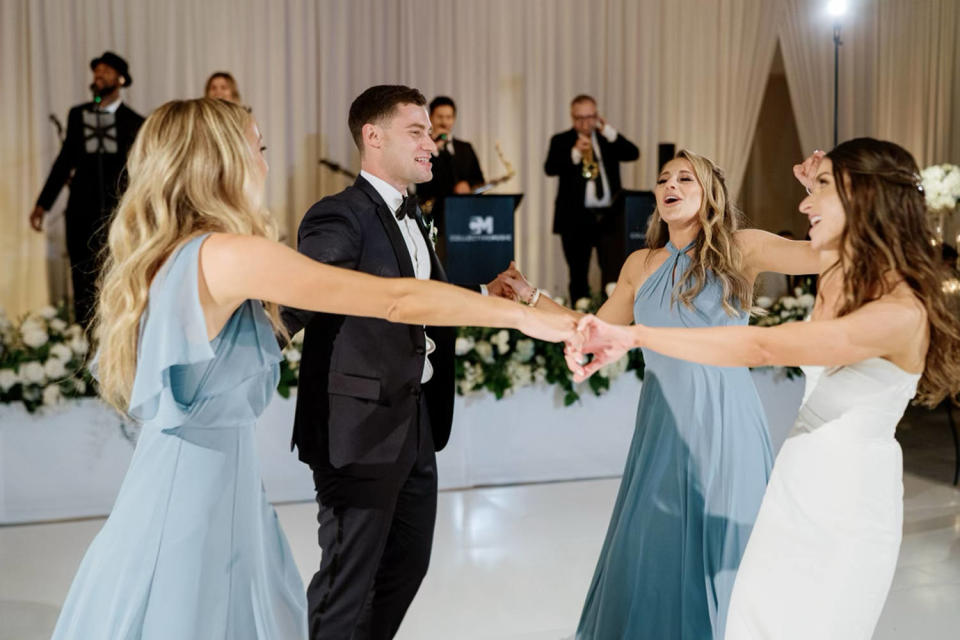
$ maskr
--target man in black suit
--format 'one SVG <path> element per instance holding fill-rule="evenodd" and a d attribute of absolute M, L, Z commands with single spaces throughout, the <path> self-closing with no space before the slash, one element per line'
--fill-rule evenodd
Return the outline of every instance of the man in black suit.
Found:
<path fill-rule="evenodd" d="M 570 104 L 573 129 L 552 136 L 544 168 L 547 175 L 559 177 L 553 227 L 553 232 L 560 235 L 564 253 L 569 268 L 571 304 L 580 298 L 589 296 L 588 271 L 592 250 L 596 247 L 604 285 L 617 280 L 624 257 L 624 240 L 622 226 L 622 203 L 618 197 L 621 188 L 620 163 L 639 159 L 639 149 L 599 116 L 595 99 L 587 95 L 577 95 Z"/>
<path fill-rule="evenodd" d="M 447 443 L 451 427 L 454 397 L 454 330 L 447 328 L 403 325 L 381 320 L 284 309 L 283 318 L 291 333 L 305 327 L 293 443 L 313 472 L 319 507 L 321 563 L 307 590 L 311 639 L 346 639 L 392 638 L 428 569 L 436 511 L 437 481 L 435 453 Z M 422 93 L 404 86 L 372 86 L 351 104 L 348 124 L 361 156 L 361 172 L 354 185 L 313 205 L 302 220 L 298 235 L 298 250 L 315 260 L 380 276 L 446 280 L 413 197 L 406 196 L 409 184 L 427 182 L 431 176 L 431 154 L 436 150 Z"/>
<path fill-rule="evenodd" d="M 429 105 L 430 120 L 433 130 L 432 134 L 438 149 L 431 158 L 433 178 L 428 182 L 417 186 L 417 196 L 422 206 L 426 206 L 438 229 L 438 253 L 443 260 L 445 245 L 443 240 L 445 227 L 444 208 L 444 198 L 454 194 L 470 194 L 475 188 L 484 184 L 485 178 L 471 143 L 460 139 L 454 139 L 452 132 L 456 119 L 456 106 L 453 100 L 446 96 L 437 96 Z"/>
<path fill-rule="evenodd" d="M 98 256 L 106 241 L 106 227 L 123 187 L 121 177 L 127 154 L 144 119 L 121 102 L 120 90 L 133 84 L 126 60 L 109 51 L 91 61 L 93 101 L 73 107 L 69 112 L 66 137 L 30 217 L 31 226 L 38 231 L 42 231 L 44 214 L 51 208 L 65 183 L 70 179 L 70 194 L 65 214 L 67 248 L 71 264 L 75 318 L 82 325 L 91 320 L 95 305 L 96 283 L 99 269 Z"/>

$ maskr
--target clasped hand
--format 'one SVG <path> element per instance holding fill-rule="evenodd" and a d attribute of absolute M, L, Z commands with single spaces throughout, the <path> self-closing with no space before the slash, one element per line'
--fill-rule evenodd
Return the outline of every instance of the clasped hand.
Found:
<path fill-rule="evenodd" d="M 592 315 L 585 315 L 578 323 L 575 339 L 565 341 L 564 353 L 567 365 L 574 375 L 574 381 L 578 383 L 584 381 L 601 368 L 620 359 L 632 348 L 637 346 L 631 327 L 609 324 Z"/>

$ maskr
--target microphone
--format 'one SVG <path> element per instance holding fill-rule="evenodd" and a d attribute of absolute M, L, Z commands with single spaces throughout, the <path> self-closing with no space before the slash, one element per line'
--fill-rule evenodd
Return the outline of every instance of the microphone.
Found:
<path fill-rule="evenodd" d="M 449 140 L 448 139 L 448 134 L 444 133 L 440 133 L 434 140 L 434 142 L 445 141 Z"/>
<path fill-rule="evenodd" d="M 93 93 L 93 102 L 99 105 L 102 100 L 102 96 L 95 83 L 91 83 L 89 86 L 90 91 Z"/>

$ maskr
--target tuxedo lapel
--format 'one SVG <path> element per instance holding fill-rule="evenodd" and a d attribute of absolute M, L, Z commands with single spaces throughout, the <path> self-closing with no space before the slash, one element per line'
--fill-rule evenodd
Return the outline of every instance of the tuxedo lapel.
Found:
<path fill-rule="evenodd" d="M 358 176 L 354 186 L 364 192 L 374 203 L 376 212 L 389 239 L 397 261 L 401 277 L 415 277 L 414 267 L 400 229 L 388 207 L 374 187 L 361 176 Z"/>
<path fill-rule="evenodd" d="M 443 282 L 447 282 L 447 278 L 445 274 L 445 270 L 440 262 L 430 237 L 430 233 L 425 224 L 419 207 L 418 205 L 416 220 L 420 231 L 424 239 L 430 256 L 431 264 L 431 279 Z"/>

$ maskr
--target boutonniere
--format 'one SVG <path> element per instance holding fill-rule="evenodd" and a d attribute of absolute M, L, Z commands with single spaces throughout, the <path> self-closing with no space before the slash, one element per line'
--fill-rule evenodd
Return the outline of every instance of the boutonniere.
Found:
<path fill-rule="evenodd" d="M 427 226 L 427 235 L 432 246 L 435 252 L 436 250 L 438 235 L 438 229 L 431 215 L 429 222 L 428 222 Z"/>

